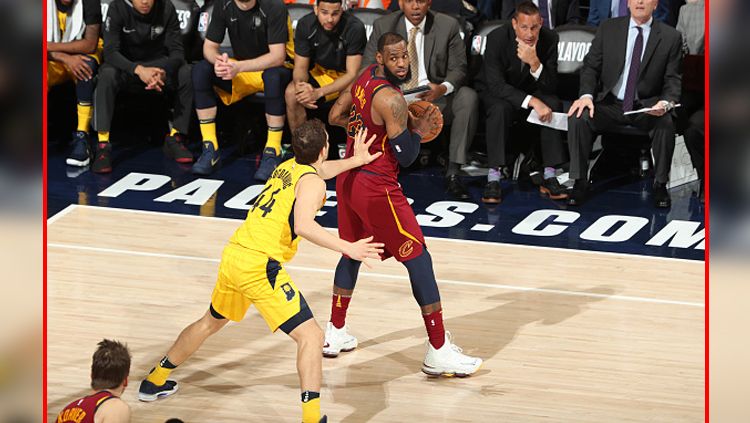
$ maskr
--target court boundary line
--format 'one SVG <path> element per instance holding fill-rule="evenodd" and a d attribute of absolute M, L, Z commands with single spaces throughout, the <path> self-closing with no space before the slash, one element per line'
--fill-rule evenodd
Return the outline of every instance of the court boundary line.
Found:
<path fill-rule="evenodd" d="M 426 240 L 436 240 L 467 244 L 488 245 L 500 245 L 498 246 L 561 252 L 577 252 L 595 255 L 600 255 L 615 256 L 621 258 L 630 258 L 635 257 L 645 259 L 688 263 L 705 265 L 705 259 L 696 260 L 680 258 L 664 257 L 631 253 L 624 253 L 605 251 L 598 251 L 555 247 L 487 241 L 457 239 L 438 237 L 431 237 L 425 236 Z M 107 211 L 152 215 L 167 215 L 198 219 L 221 220 L 226 221 L 241 222 L 245 219 L 209 216 L 191 215 L 171 212 L 131 209 L 115 207 L 107 207 L 87 205 L 72 204 L 48 219 L 48 224 L 53 223 L 58 220 L 57 216 L 64 212 L 66 215 L 73 210 L 65 211 L 70 208 L 74 209 L 79 208 L 90 208 Z M 330 231 L 337 231 L 337 228 L 323 227 Z"/>
<path fill-rule="evenodd" d="M 70 204 L 62 210 L 54 215 L 47 218 L 47 226 L 48 226 L 54 223 L 61 218 L 64 217 L 71 212 L 77 208 L 81 206 L 77 204 Z"/>
<path fill-rule="evenodd" d="M 526 287 L 502 284 L 495 284 L 438 278 L 437 281 L 442 284 L 508 290 L 538 292 L 561 295 L 605 299 L 612 299 L 625 301 L 687 306 L 705 308 L 705 304 L 684 301 L 668 300 L 644 297 L 617 295 L 612 295 L 541 288 Z M 58 243 L 49 243 L 47 247 L 54 248 L 79 250 L 84 251 L 158 258 L 220 263 L 220 259 L 216 258 L 170 254 L 87 246 L 82 245 Z M 376 278 L 387 279 L 410 280 L 407 276 L 362 271 L 358 275 Z M 287 269 L 332 274 L 336 273 L 334 269 L 325 269 L 313 267 L 292 265 L 285 265 Z"/>

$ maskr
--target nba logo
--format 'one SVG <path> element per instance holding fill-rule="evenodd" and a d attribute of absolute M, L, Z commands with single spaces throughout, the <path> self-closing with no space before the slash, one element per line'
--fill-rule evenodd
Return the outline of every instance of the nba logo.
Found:
<path fill-rule="evenodd" d="M 198 26 L 198 31 L 202 33 L 206 32 L 208 26 L 209 16 L 208 12 L 204 12 L 200 14 Z"/>
<path fill-rule="evenodd" d="M 284 292 L 286 296 L 286 301 L 290 301 L 294 298 L 295 292 L 294 290 L 289 283 L 286 283 L 281 286 L 281 288 Z"/>

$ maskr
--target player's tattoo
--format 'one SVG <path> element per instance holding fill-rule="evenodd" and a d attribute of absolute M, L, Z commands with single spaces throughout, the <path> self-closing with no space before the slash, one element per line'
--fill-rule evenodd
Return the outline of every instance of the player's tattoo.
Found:
<path fill-rule="evenodd" d="M 391 95 L 388 99 L 389 105 L 395 121 L 399 126 L 399 133 L 407 128 L 408 114 L 408 109 L 405 101 L 402 96 L 398 95 Z"/>

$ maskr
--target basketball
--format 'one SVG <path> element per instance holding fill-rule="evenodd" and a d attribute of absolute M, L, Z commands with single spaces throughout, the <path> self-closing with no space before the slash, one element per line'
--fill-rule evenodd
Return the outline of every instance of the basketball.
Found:
<path fill-rule="evenodd" d="M 431 128 L 428 132 L 423 134 L 422 143 L 426 143 L 434 140 L 440 133 L 443 127 L 443 115 L 438 109 L 434 116 L 432 123 Z M 427 101 L 419 100 L 408 105 L 408 109 L 413 115 L 419 119 L 423 116 L 428 107 L 438 107 Z M 409 122 L 409 128 L 411 131 L 411 119 Z"/>

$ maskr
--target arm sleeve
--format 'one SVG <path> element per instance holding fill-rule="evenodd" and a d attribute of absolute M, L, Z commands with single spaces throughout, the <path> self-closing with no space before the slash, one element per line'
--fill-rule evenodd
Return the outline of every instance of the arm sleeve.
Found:
<path fill-rule="evenodd" d="M 389 140 L 392 148 L 399 164 L 404 167 L 410 166 L 417 158 L 419 154 L 421 146 L 421 136 L 416 133 L 412 133 L 407 127 L 404 131 L 394 138 Z"/>

